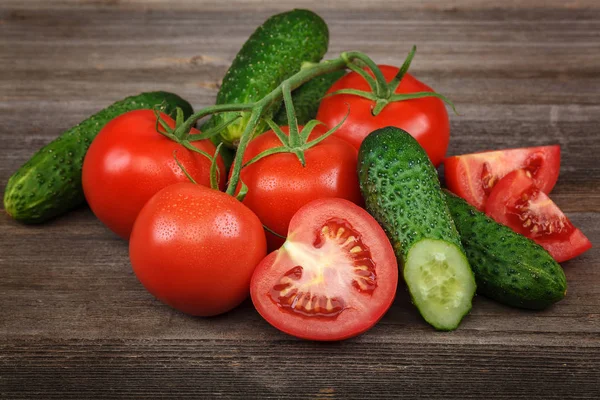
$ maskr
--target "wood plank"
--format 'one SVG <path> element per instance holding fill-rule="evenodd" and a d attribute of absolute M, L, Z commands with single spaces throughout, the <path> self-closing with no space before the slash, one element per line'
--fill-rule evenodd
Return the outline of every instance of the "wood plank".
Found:
<path fill-rule="evenodd" d="M 13 400 L 42 396 L 48 399 L 96 398 L 101 399 L 158 397 L 168 399 L 195 398 L 226 398 L 230 399 L 267 398 L 292 399 L 302 393 L 304 398 L 329 399 L 364 399 L 366 394 L 373 399 L 405 398 L 449 399 L 496 399 L 517 398 L 540 399 L 597 399 L 598 387 L 588 384 L 600 380 L 600 372 L 596 367 L 600 362 L 599 349 L 561 347 L 533 349 L 529 347 L 482 346 L 474 343 L 465 345 L 376 343 L 357 343 L 353 341 L 331 344 L 292 341 L 164 340 L 159 342 L 149 341 L 119 341 L 18 342 L 0 347 L 4 356 L 0 361 L 0 376 L 10 376 L 4 384 L 4 393 Z"/>
<path fill-rule="evenodd" d="M 276 2 L 265 0 L 237 0 L 226 3 L 216 0 L 204 0 L 200 2 L 193 0 L 170 0 L 166 2 L 162 0 L 54 0 L 50 1 L 38 0 L 5 0 L 0 4 L 0 8 L 13 9 L 71 9 L 75 7 L 82 10 L 110 8 L 148 10 L 165 10 L 178 9 L 203 11 L 222 10 L 245 12 L 252 11 L 257 9 L 286 10 L 299 7 L 299 2 L 292 0 L 280 0 Z M 529 0 L 525 2 L 518 0 L 506 0 L 500 5 L 484 0 L 456 0 L 451 3 L 439 0 L 424 0 L 417 2 L 409 0 L 396 0 L 392 2 L 384 0 L 371 0 L 367 2 L 355 1 L 329 0 L 325 2 L 317 0 L 302 0 L 301 7 L 311 9 L 350 10 L 372 11 L 382 9 L 435 11 L 439 10 L 452 11 L 463 9 L 479 9 L 496 11 L 500 9 L 521 9 L 525 8 L 542 9 L 550 8 L 571 12 L 578 9 L 590 9 L 600 8 L 599 4 L 594 0 Z"/>

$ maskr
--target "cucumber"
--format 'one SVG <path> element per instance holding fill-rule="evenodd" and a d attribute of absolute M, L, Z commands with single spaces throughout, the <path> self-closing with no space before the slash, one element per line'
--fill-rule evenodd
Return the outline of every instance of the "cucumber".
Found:
<path fill-rule="evenodd" d="M 384 229 L 393 246 L 413 301 L 425 320 L 438 330 L 454 330 L 470 310 L 476 287 L 474 278 L 441 190 L 436 171 L 425 152 L 415 139 L 403 130 L 391 126 L 372 132 L 363 142 L 359 150 L 358 167 L 360 187 L 368 210 Z"/>
<path fill-rule="evenodd" d="M 550 255 L 547 251 L 533 241 L 496 222 L 477 210 L 462 199 L 445 191 L 446 201 L 458 231 L 476 279 L 478 293 L 510 306 L 531 309 L 543 309 L 564 298 L 567 288 L 565 274 L 561 267 Z"/>
<path fill-rule="evenodd" d="M 317 77 L 307 82 L 292 92 L 292 98 L 297 119 L 299 125 L 304 125 L 308 122 L 316 117 L 320 102 L 327 91 L 338 79 L 345 75 L 345 69 L 328 73 Z M 275 115 L 274 120 L 278 125 L 283 126 L 288 125 L 287 113 L 285 107 L 281 106 Z"/>
<path fill-rule="evenodd" d="M 329 38 L 328 27 L 321 17 L 308 10 L 297 9 L 272 16 L 251 35 L 237 55 L 223 79 L 222 84 L 217 96 L 216 104 L 241 103 L 255 102 L 261 99 L 280 85 L 282 81 L 297 73 L 305 62 L 318 62 L 327 51 Z M 220 133 L 224 143 L 235 148 L 250 117 L 249 113 L 244 113 L 242 117 L 230 125 Z M 209 122 L 210 126 L 216 126 L 234 117 L 237 113 L 224 113 L 214 115 Z M 266 111 L 265 115 L 271 118 L 282 102 L 277 102 Z M 267 126 L 262 120 L 255 131 L 255 135 L 264 132 Z"/>
<path fill-rule="evenodd" d="M 9 178 L 4 195 L 4 207 L 7 213 L 17 220 L 26 223 L 40 223 L 59 215 L 85 202 L 81 181 L 81 174 L 84 157 L 91 142 L 108 121 L 128 111 L 139 109 L 148 109 L 161 105 L 165 113 L 175 116 L 175 107 L 180 107 L 187 118 L 193 113 L 189 103 L 175 94 L 160 91 L 144 93 L 126 98 L 113 104 L 66 131 L 53 141 L 39 150 Z"/>

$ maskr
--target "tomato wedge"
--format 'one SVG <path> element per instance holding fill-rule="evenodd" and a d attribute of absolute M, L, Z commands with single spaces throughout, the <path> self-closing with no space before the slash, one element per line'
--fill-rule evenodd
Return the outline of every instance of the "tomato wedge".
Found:
<path fill-rule="evenodd" d="M 547 146 L 511 149 L 476 153 L 450 157 L 444 160 L 446 185 L 453 192 L 481 211 L 485 209 L 486 201 L 496 183 L 506 175 L 511 172 L 518 169 L 525 169 L 530 173 L 536 185 L 543 192 L 548 194 L 553 188 L 558 178 L 560 166 L 560 145 L 555 145 Z"/>
<path fill-rule="evenodd" d="M 516 170 L 507 175 L 496 184 L 489 197 L 485 209 L 486 213 L 499 223 L 509 226 L 517 232 L 533 240 L 545 248 L 557 262 L 562 262 L 575 257 L 591 248 L 592 244 L 582 232 L 574 226 L 559 208 L 544 192 L 538 188 L 527 170 Z"/>
<path fill-rule="evenodd" d="M 394 300 L 398 279 L 398 268 L 393 249 L 382 228 L 365 210 L 346 200 L 337 198 L 315 200 L 300 208 L 290 222 L 287 240 L 281 248 L 268 255 L 255 269 L 251 283 L 251 296 L 256 309 L 271 325 L 288 334 L 305 339 L 327 341 L 341 340 L 355 336 L 368 330 L 384 315 Z"/>

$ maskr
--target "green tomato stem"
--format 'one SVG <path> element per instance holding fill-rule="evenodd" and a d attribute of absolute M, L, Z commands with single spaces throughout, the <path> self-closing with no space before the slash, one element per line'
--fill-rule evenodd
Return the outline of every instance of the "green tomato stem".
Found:
<path fill-rule="evenodd" d="M 260 120 L 262 114 L 265 110 L 265 107 L 261 104 L 259 104 L 253 108 L 248 123 L 245 128 L 240 140 L 236 156 L 233 165 L 233 170 L 230 181 L 227 188 L 226 193 L 232 196 L 234 196 L 240 177 L 243 160 L 243 156 L 248 145 L 253 136 L 254 131 Z"/>
<path fill-rule="evenodd" d="M 308 81 L 320 75 L 347 68 L 353 60 L 359 59 L 372 69 L 376 83 L 376 89 L 379 94 L 386 93 L 387 84 L 383 75 L 374 62 L 364 53 L 353 51 L 343 53 L 337 58 L 314 64 L 303 65 L 300 71 L 284 81 L 275 89 L 260 100 L 254 103 L 217 105 L 205 108 L 190 116 L 184 123 L 177 127 L 174 133 L 175 136 L 184 135 L 188 133 L 198 120 L 206 116 L 217 113 L 237 111 L 238 112 L 251 112 L 250 118 L 244 129 L 238 146 L 237 153 L 232 168 L 232 172 L 226 193 L 233 196 L 240 181 L 240 173 L 243 166 L 243 156 L 246 149 L 262 116 L 271 105 L 279 101 L 292 91 Z M 303 144 L 295 142 L 300 141 L 300 135 L 297 131 L 295 137 L 289 137 L 289 147 L 298 151 Z M 296 121 L 296 117 L 292 107 L 291 113 L 288 110 L 288 121 Z M 297 155 L 301 161 L 304 155 Z M 289 101 L 291 106 L 291 95 Z"/>

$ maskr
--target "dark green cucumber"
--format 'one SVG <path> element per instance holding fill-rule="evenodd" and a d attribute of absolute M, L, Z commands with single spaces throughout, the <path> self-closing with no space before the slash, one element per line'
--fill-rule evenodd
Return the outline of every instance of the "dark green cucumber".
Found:
<path fill-rule="evenodd" d="M 550 255 L 547 251 L 533 241 L 496 222 L 477 210 L 462 199 L 445 191 L 446 201 L 458 231 L 476 279 L 478 293 L 508 305 L 527 309 L 543 309 L 564 298 L 567 289 L 565 276 L 561 267 Z"/>
<path fill-rule="evenodd" d="M 63 133 L 56 139 L 42 148 L 36 153 L 10 177 L 4 192 L 4 207 L 7 213 L 17 220 L 26 223 L 40 223 L 74 208 L 85 201 L 81 181 L 81 174 L 84 157 L 91 142 L 108 121 L 128 111 L 139 109 L 149 109 L 161 105 L 165 113 L 175 116 L 175 107 L 181 108 L 187 118 L 193 113 L 189 103 L 178 96 L 167 92 L 148 92 L 126 98 L 111 105 Z"/>
<path fill-rule="evenodd" d="M 319 62 L 327 51 L 329 38 L 328 27 L 321 17 L 310 11 L 297 9 L 272 16 L 251 35 L 237 55 L 222 81 L 221 87 L 217 96 L 216 104 L 241 103 L 255 102 L 261 99 L 280 85 L 282 81 L 297 73 L 305 62 Z M 235 147 L 244 130 L 249 118 L 249 113 L 244 113 L 243 117 L 227 127 L 220 134 L 225 144 Z M 209 126 L 217 126 L 234 117 L 235 113 L 214 114 Z M 280 105 L 280 101 L 270 107 L 265 115 L 271 118 Z M 254 133 L 263 133 L 267 125 L 261 122 Z"/>
<path fill-rule="evenodd" d="M 328 73 L 317 77 L 307 82 L 292 92 L 292 98 L 297 119 L 299 125 L 304 125 L 316 117 L 319 105 L 323 97 L 331 86 L 340 78 L 346 74 L 345 69 Z M 287 113 L 285 107 L 281 106 L 279 110 L 274 116 L 274 120 L 278 125 L 283 126 L 288 125 Z"/>
<path fill-rule="evenodd" d="M 384 229 L 394 248 L 413 301 L 426 321 L 438 330 L 453 330 L 470 310 L 476 286 L 474 278 L 441 190 L 436 171 L 422 147 L 405 131 L 391 126 L 372 132 L 363 142 L 359 151 L 358 170 L 361 189 L 368 210 Z"/>

